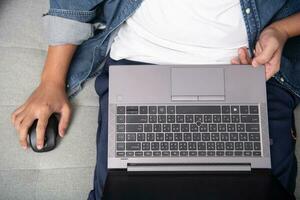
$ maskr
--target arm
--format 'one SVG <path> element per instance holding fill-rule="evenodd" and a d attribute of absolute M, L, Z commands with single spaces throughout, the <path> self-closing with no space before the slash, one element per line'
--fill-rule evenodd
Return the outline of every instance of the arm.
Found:
<path fill-rule="evenodd" d="M 266 69 L 266 79 L 268 80 L 280 70 L 280 66 L 282 51 L 285 44 L 288 38 L 294 37 L 300 35 L 300 13 L 298 13 L 283 19 L 275 22 L 270 25 L 263 30 L 256 44 L 254 57 L 252 60 L 249 56 L 246 48 L 244 47 L 239 49 L 239 56 L 233 59 L 232 60 L 232 64 L 251 64 L 255 67 L 261 65 L 265 65 Z"/>
<path fill-rule="evenodd" d="M 19 133 L 19 138 L 21 146 L 25 149 L 27 148 L 27 139 L 28 131 L 34 120 L 38 118 L 37 131 L 37 146 L 40 150 L 43 147 L 45 131 L 47 125 L 48 119 L 52 113 L 59 113 L 61 117 L 59 123 L 59 134 L 62 138 L 70 120 L 71 114 L 71 107 L 66 94 L 65 88 L 66 76 L 71 60 L 76 49 L 76 45 L 59 45 L 57 46 L 49 46 L 44 69 L 41 76 L 41 81 L 39 85 L 23 105 L 18 108 L 12 115 L 12 122 Z"/>

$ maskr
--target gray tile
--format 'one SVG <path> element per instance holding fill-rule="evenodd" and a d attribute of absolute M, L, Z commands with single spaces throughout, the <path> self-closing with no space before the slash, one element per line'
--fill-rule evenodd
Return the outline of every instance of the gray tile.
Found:
<path fill-rule="evenodd" d="M 36 199 L 35 196 L 36 186 L 38 178 L 38 170 L 0 170 L 0 199 L 3 200 L 32 200 Z"/>
<path fill-rule="evenodd" d="M 70 168 L 66 169 L 46 170 L 41 170 L 39 174 L 37 187 L 36 190 L 36 199 L 43 200 L 54 200 L 52 199 L 61 200 L 78 200 L 87 199 L 89 192 L 92 188 L 93 184 L 93 176 L 94 168 Z"/>
<path fill-rule="evenodd" d="M 0 33 L 0 46 L 15 47 L 31 48 L 40 49 L 47 49 L 45 39 L 42 33 L 42 14 L 47 12 L 49 5 L 48 7 L 49 0 L 38 0 L 40 1 L 32 0 L 0 0 L 0 22 L 1 26 Z"/>

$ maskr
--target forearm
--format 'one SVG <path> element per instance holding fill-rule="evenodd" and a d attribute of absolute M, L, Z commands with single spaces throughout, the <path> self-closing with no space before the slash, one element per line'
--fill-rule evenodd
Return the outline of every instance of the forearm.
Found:
<path fill-rule="evenodd" d="M 44 68 L 41 77 L 41 81 L 44 82 L 55 84 L 62 87 L 65 87 L 66 79 L 67 74 L 70 63 L 75 52 L 77 47 L 76 45 L 67 44 L 65 45 L 49 46 Z"/>
<path fill-rule="evenodd" d="M 298 13 L 293 15 L 276 22 L 275 22 L 269 26 L 275 28 L 280 31 L 287 35 L 288 38 L 294 37 L 300 35 L 300 13 Z"/>

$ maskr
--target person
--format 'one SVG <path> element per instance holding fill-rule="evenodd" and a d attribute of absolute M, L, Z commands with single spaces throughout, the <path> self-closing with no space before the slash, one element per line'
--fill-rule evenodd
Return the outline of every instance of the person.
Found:
<path fill-rule="evenodd" d="M 71 117 L 71 105 L 68 98 L 76 95 L 86 80 L 91 77 L 96 76 L 95 88 L 100 97 L 99 126 L 97 133 L 97 157 L 94 178 L 94 188 L 89 195 L 89 199 L 97 199 L 101 198 L 107 172 L 107 124 L 108 100 L 108 65 L 122 64 L 251 64 L 255 67 L 265 64 L 266 72 L 269 125 L 270 137 L 272 141 L 271 150 L 272 172 L 290 193 L 294 193 L 297 168 L 297 163 L 295 155 L 295 139 L 296 135 L 293 111 L 300 101 L 300 57 L 298 49 L 300 48 L 300 38 L 295 36 L 300 35 L 300 0 L 275 0 L 271 1 L 237 0 L 228 0 L 215 2 L 192 0 L 183 1 L 177 0 L 117 0 L 113 1 L 103 0 L 96 0 L 84 1 L 50 0 L 50 8 L 48 13 L 44 15 L 45 30 L 49 40 L 48 52 L 41 78 L 41 82 L 24 104 L 19 107 L 12 115 L 12 122 L 19 133 L 20 144 L 25 150 L 27 146 L 27 132 L 34 120 L 38 118 L 37 131 L 37 147 L 42 149 L 45 129 L 49 116 L 53 113 L 60 113 L 59 134 L 62 138 L 65 134 Z"/>

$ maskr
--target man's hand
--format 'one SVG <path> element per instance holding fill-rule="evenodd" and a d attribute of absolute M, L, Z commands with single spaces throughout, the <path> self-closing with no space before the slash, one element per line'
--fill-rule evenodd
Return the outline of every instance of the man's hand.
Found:
<path fill-rule="evenodd" d="M 243 47 L 238 50 L 238 57 L 231 59 L 232 64 L 251 64 L 255 67 L 258 67 L 260 65 L 265 65 L 266 71 L 266 79 L 268 80 L 278 72 L 280 68 L 281 57 L 283 48 L 285 43 L 288 38 L 288 34 L 283 30 L 279 28 L 274 25 L 271 25 L 264 30 L 261 34 L 258 41 L 257 41 L 254 53 L 254 57 L 252 60 L 249 55 L 246 47 Z"/>
<path fill-rule="evenodd" d="M 68 126 L 71 116 L 71 106 L 68 99 L 63 85 L 57 85 L 53 83 L 44 83 L 42 82 L 23 105 L 18 108 L 12 115 L 12 122 L 19 133 L 19 140 L 22 147 L 25 149 L 28 147 L 27 140 L 28 131 L 32 124 L 36 118 L 38 121 L 36 130 L 37 136 L 37 148 L 42 150 L 44 143 L 44 139 L 45 131 L 48 121 L 49 117 L 54 113 L 59 113 L 61 117 L 59 122 L 59 126 L 58 128 L 60 137 L 63 137 Z"/>
<path fill-rule="evenodd" d="M 37 136 L 37 149 L 43 149 L 45 130 L 48 123 L 48 120 L 52 113 L 56 113 L 60 114 L 60 118 L 58 130 L 61 137 L 63 137 L 68 126 L 71 116 L 71 106 L 65 90 L 66 76 L 72 57 L 77 48 L 75 45 L 65 44 L 67 45 L 49 46 L 44 69 L 41 78 L 41 83 L 23 105 L 18 108 L 12 115 L 11 119 L 13 124 L 19 133 L 19 138 L 21 146 L 25 149 L 28 147 L 27 140 L 28 131 L 36 118 L 38 121 L 36 130 Z"/>

